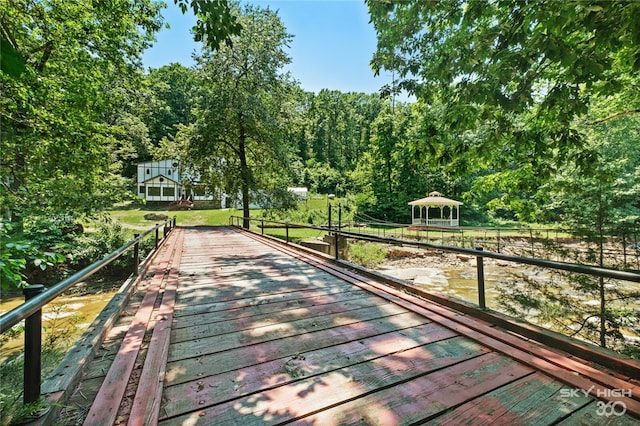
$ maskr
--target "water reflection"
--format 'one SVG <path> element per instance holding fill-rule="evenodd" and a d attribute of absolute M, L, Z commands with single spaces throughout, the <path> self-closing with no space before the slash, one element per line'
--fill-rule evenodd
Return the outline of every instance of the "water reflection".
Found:
<path fill-rule="evenodd" d="M 43 308 L 43 341 L 46 337 L 46 334 L 55 332 L 60 333 L 62 328 L 70 331 L 69 340 L 73 342 L 88 329 L 90 325 L 117 292 L 118 288 L 93 294 L 79 294 L 60 297 Z M 23 351 L 24 341 L 24 336 L 21 334 L 0 345 L 0 363 L 10 356 Z M 0 303 L 0 315 L 5 313 L 24 303 L 24 298 L 21 294 L 9 293 L 3 293 Z"/>

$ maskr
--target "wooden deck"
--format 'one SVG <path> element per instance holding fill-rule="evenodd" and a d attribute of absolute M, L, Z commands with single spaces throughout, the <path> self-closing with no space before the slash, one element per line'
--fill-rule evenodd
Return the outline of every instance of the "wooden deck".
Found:
<path fill-rule="evenodd" d="M 433 303 L 404 294 L 336 266 L 324 259 L 312 257 L 231 228 L 176 228 L 140 287 L 144 292 L 116 326 L 95 359 L 68 405 L 83 415 L 74 422 L 89 425 L 129 424 L 134 425 L 252 425 L 292 423 L 303 425 L 496 424 L 519 425 L 640 425 L 640 391 L 638 380 L 612 374 Z M 72 424 L 68 412 L 65 424 Z"/>

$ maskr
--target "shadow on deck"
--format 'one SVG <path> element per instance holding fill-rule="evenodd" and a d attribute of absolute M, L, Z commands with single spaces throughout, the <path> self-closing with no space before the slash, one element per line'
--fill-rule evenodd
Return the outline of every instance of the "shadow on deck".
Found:
<path fill-rule="evenodd" d="M 640 424 L 640 393 L 637 380 L 601 370 L 581 360 L 517 337 L 472 317 L 407 294 L 337 266 L 323 258 L 313 257 L 258 236 L 230 228 L 177 228 L 139 287 L 140 295 L 115 325 L 58 420 L 64 424 L 201 425 L 291 423 L 305 425 L 364 424 L 537 424 Z"/>

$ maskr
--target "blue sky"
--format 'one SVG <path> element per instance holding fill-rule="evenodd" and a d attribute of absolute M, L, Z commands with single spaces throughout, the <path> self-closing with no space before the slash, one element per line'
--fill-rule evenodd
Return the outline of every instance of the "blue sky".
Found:
<path fill-rule="evenodd" d="M 376 47 L 376 38 L 374 28 L 369 22 L 368 10 L 363 0 L 253 0 L 242 3 L 250 3 L 277 11 L 289 33 L 295 36 L 288 52 L 293 61 L 287 68 L 306 91 L 317 92 L 324 88 L 349 92 L 377 93 L 380 87 L 391 82 L 391 74 L 384 74 L 375 78 L 369 64 Z M 200 50 L 200 44 L 194 42 L 190 31 L 195 19 L 192 14 L 183 15 L 173 1 L 169 0 L 167 8 L 163 10 L 163 15 L 172 28 L 158 33 L 156 44 L 143 55 L 144 68 L 157 68 L 173 62 L 178 62 L 186 66 L 192 66 L 192 52 Z"/>

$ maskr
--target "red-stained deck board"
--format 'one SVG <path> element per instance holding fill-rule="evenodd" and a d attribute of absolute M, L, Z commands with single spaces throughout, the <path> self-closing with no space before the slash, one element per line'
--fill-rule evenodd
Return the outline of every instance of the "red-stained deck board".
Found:
<path fill-rule="evenodd" d="M 594 392 L 607 386 L 635 390 L 637 386 L 556 351 L 551 351 L 468 316 L 393 289 L 322 259 L 231 229 L 184 228 L 184 248 L 176 282 L 174 312 L 171 327 L 156 328 L 147 354 L 150 365 L 138 387 L 139 414 L 132 409 L 130 424 L 193 425 L 257 425 L 291 423 L 301 425 L 379 424 L 384 425 L 419 424 L 511 424 L 540 426 L 550 424 L 605 424 L 612 419 L 599 417 L 598 410 L 603 401 L 586 396 L 566 397 L 570 388 L 595 386 Z M 616 416 L 617 424 L 639 424 L 628 415 Z M 162 397 L 145 404 L 144 399 L 156 393 L 162 383 Z M 617 399 L 635 410 L 636 397 Z M 170 335 L 170 346 L 151 347 Z M 156 332 L 165 336 L 155 340 Z"/>
<path fill-rule="evenodd" d="M 162 283 L 167 269 L 171 262 L 174 252 L 175 235 L 170 235 L 170 244 L 165 245 L 165 251 L 160 261 L 154 271 L 154 275 L 146 293 L 134 317 L 129 329 L 90 409 L 83 425 L 90 426 L 100 424 L 113 424 L 118 413 L 118 408 L 123 397 L 141 347 L 146 330 Z"/>
<path fill-rule="evenodd" d="M 363 295 L 364 297 L 357 299 L 311 306 L 302 308 L 277 311 L 279 315 L 274 315 L 274 312 L 260 313 L 250 316 L 241 316 L 225 321 L 219 321 L 190 327 L 182 328 L 174 333 L 173 338 L 173 342 L 190 341 L 201 338 L 218 335 L 241 330 L 245 330 L 256 328 L 256 323 L 263 326 L 274 325 L 280 322 L 284 319 L 284 321 L 314 318 L 343 313 L 355 309 L 368 308 L 386 304 L 384 300 L 372 296 Z"/>
<path fill-rule="evenodd" d="M 499 330 L 476 321 L 470 321 L 465 317 L 436 304 L 406 297 L 402 292 L 360 276 L 355 273 L 338 268 L 323 260 L 307 258 L 303 255 L 292 252 L 287 248 L 283 248 L 294 256 L 344 279 L 363 289 L 367 289 L 380 296 L 424 315 L 434 321 L 484 344 L 493 349 L 517 359 L 534 368 L 552 375 L 568 385 L 601 393 L 603 400 L 624 405 L 626 412 L 640 417 L 640 387 L 634 384 L 597 369 L 585 363 L 544 348 L 540 345 L 525 341 L 507 332 Z M 609 396 L 606 389 L 621 389 L 631 392 L 631 396 Z"/>
<path fill-rule="evenodd" d="M 344 293 L 362 292 L 363 290 L 355 288 L 347 290 L 342 286 L 326 287 L 319 289 L 309 289 L 311 288 L 292 289 L 289 291 L 278 291 L 271 294 L 263 295 L 258 295 L 247 298 L 240 298 L 228 301 L 221 300 L 217 301 L 210 301 L 202 297 L 198 300 L 178 300 L 176 304 L 176 308 L 181 310 L 175 314 L 177 322 L 176 328 L 180 328 L 184 324 L 189 325 L 193 321 L 207 321 L 206 317 L 200 317 L 201 314 L 214 313 L 233 309 L 242 310 L 248 306 L 272 304 L 275 303 L 293 303 L 303 298 L 309 298 Z M 183 322 L 184 317 L 192 317 L 187 319 Z"/>
<path fill-rule="evenodd" d="M 248 346 L 241 345 L 225 351 L 222 355 L 217 352 L 204 356 L 183 359 L 168 363 L 167 376 L 167 385 L 173 385 L 191 381 L 198 381 L 205 377 L 242 368 L 276 359 L 295 356 L 302 353 L 336 345 L 346 342 L 355 341 L 395 331 L 413 338 L 419 342 L 424 338 L 420 336 L 414 336 L 422 330 L 433 332 L 432 338 L 438 338 L 443 335 L 451 335 L 449 331 L 443 331 L 440 326 L 421 328 L 429 321 L 412 313 L 404 313 L 390 317 L 382 317 L 372 320 L 335 327 L 327 330 L 308 332 L 303 334 L 281 339 L 268 341 L 258 345 Z"/>
<path fill-rule="evenodd" d="M 559 426 L 636 426 L 640 425 L 640 420 L 632 418 L 624 413 L 624 408 L 619 405 L 612 406 L 608 406 L 602 401 L 592 401 L 591 403 L 579 410 L 571 414 L 571 416 L 558 423 Z"/>
<path fill-rule="evenodd" d="M 224 334 L 196 339 L 188 342 L 178 342 L 171 345 L 169 352 L 169 361 L 191 357 L 196 357 L 240 346 L 248 346 L 264 342 L 302 334 L 308 329 L 315 329 L 319 330 L 332 328 L 336 325 L 346 325 L 378 318 L 383 315 L 393 315 L 406 311 L 401 308 L 391 304 L 376 307 L 370 307 L 351 310 L 347 314 L 334 314 L 321 317 L 301 319 L 257 327 L 249 331 Z"/>
<path fill-rule="evenodd" d="M 514 377 L 529 374 L 532 370 L 520 366 L 509 359 L 492 354 L 487 354 L 475 344 L 449 344 L 447 340 L 401 352 L 392 354 L 363 363 L 357 364 L 260 392 L 225 403 L 206 408 L 161 422 L 167 425 L 182 425 L 187 418 L 198 419 L 196 424 L 214 424 L 219 425 L 236 423 L 238 415 L 242 415 L 243 424 L 273 424 L 294 419 L 365 395 L 376 390 L 393 387 L 392 394 L 398 386 L 406 386 L 406 380 L 418 379 L 433 371 L 434 387 L 438 387 L 443 383 L 458 383 L 455 387 L 460 388 L 471 383 L 484 382 L 488 387 L 506 379 L 499 379 L 499 370 L 506 367 L 512 368 Z M 467 380 L 460 378 L 465 374 L 470 376 Z"/>
<path fill-rule="evenodd" d="M 317 350 L 295 353 L 263 363 L 250 362 L 244 367 L 233 361 L 234 353 L 223 361 L 223 365 L 238 367 L 232 370 L 175 386 L 168 387 L 165 391 L 165 415 L 169 417 L 227 401 L 231 398 L 238 398 L 273 387 L 281 386 L 296 380 L 327 373 L 394 353 L 398 353 L 424 345 L 452 338 L 453 333 L 445 329 L 429 324 L 416 328 L 421 334 L 410 338 L 397 331 L 351 341 L 335 346 L 323 347 Z M 445 348 L 465 345 L 464 349 L 470 352 L 483 352 L 482 348 L 470 342 L 458 342 L 454 340 L 439 345 L 427 346 L 433 353 L 448 354 Z"/>
<path fill-rule="evenodd" d="M 563 387 L 560 383 L 546 376 L 536 373 L 499 388 L 464 404 L 430 421 L 433 425 L 443 425 L 454 426 L 471 424 L 475 426 L 498 424 L 537 425 L 541 423 L 553 423 L 561 420 L 568 415 L 592 402 L 592 399 L 581 394 L 568 398 L 560 392 Z"/>
<path fill-rule="evenodd" d="M 416 378 L 388 389 L 384 389 L 366 396 L 329 409 L 302 420 L 310 424 L 357 424 L 406 425 L 425 421 L 457 405 L 473 399 L 491 390 L 530 375 L 532 370 L 506 357 L 493 353 L 479 358 L 475 358 L 448 368 Z"/>
<path fill-rule="evenodd" d="M 255 303 L 255 298 L 247 299 L 247 304 L 242 307 L 236 307 L 229 309 L 222 309 L 222 304 L 220 304 L 221 309 L 217 311 L 203 313 L 196 315 L 190 315 L 188 319 L 185 319 L 185 314 L 181 317 L 180 321 L 176 322 L 174 341 L 179 341 L 181 337 L 181 329 L 195 327 L 254 315 L 258 315 L 276 312 L 283 312 L 291 310 L 297 310 L 310 307 L 360 299 L 364 297 L 370 297 L 370 294 L 362 290 L 330 293 L 306 292 L 298 292 L 286 301 L 273 302 Z M 246 309 L 246 306 L 253 306 L 252 309 Z"/>
<path fill-rule="evenodd" d="M 160 306 L 157 311 L 154 329 L 138 384 L 138 388 L 132 405 L 128 423 L 129 426 L 143 426 L 157 424 L 158 420 L 167 360 L 176 289 L 178 284 L 178 266 L 182 256 L 184 237 L 184 230 L 176 230 L 176 247 L 171 267 Z"/>

